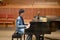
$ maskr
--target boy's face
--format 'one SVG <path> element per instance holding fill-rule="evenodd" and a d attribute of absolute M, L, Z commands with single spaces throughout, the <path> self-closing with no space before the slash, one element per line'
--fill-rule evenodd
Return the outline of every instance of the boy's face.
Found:
<path fill-rule="evenodd" d="M 20 16 L 23 16 L 23 13 L 21 13 Z"/>

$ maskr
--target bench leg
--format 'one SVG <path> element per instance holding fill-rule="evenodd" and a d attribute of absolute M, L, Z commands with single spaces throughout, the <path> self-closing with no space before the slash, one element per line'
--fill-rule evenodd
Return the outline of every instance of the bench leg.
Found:
<path fill-rule="evenodd" d="M 22 40 L 22 38 L 19 39 Z"/>
<path fill-rule="evenodd" d="M 11 39 L 13 40 L 13 38 Z"/>

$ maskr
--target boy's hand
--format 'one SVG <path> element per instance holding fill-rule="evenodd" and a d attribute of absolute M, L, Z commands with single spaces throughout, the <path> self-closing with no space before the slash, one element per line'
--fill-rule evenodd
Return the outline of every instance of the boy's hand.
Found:
<path fill-rule="evenodd" d="M 29 28 L 30 26 L 30 24 L 27 24 L 26 28 Z"/>

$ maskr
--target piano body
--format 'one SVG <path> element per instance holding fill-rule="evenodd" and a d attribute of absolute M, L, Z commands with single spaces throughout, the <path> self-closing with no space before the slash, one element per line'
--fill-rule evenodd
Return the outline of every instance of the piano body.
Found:
<path fill-rule="evenodd" d="M 38 17 L 38 21 L 34 21 L 34 20 L 30 22 L 30 28 L 26 29 L 25 28 L 25 33 L 28 34 L 37 35 L 38 36 L 43 35 L 42 37 L 43 39 L 41 40 L 45 40 L 44 39 L 44 34 L 51 34 L 52 30 L 51 31 L 52 27 L 52 23 L 54 22 L 58 22 L 53 20 L 54 21 L 47 21 L 47 23 L 45 19 L 45 22 L 40 22 Z M 36 40 L 40 40 L 40 37 L 37 37 Z"/>
<path fill-rule="evenodd" d="M 32 34 L 39 34 L 37 35 L 44 34 L 51 34 L 49 23 L 50 22 L 30 22 L 30 28 L 26 29 L 25 28 L 25 32 L 29 34 L 29 33 Z"/>
<path fill-rule="evenodd" d="M 31 34 L 39 37 L 35 40 L 40 40 L 40 37 L 38 36 L 43 35 L 42 37 L 43 39 L 41 40 L 44 40 L 44 34 L 51 34 L 50 25 L 49 27 L 49 22 L 30 22 L 30 28 L 26 29 L 25 30 L 26 35 L 27 34 Z"/>

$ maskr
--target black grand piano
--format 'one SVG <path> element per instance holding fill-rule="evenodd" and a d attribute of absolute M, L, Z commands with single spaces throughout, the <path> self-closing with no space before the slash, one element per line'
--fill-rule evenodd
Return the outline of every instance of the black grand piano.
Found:
<path fill-rule="evenodd" d="M 30 28 L 26 29 L 25 28 L 25 33 L 28 34 L 30 34 L 38 36 L 37 38 L 36 36 L 36 40 L 44 40 L 44 34 L 51 34 L 52 30 L 51 32 L 52 24 L 53 23 L 58 21 L 52 21 L 42 22 L 36 21 L 38 22 L 31 21 L 30 24 Z M 39 19 L 39 18 L 38 17 L 38 19 Z M 40 36 L 41 35 L 43 36 Z M 40 39 L 41 38 L 43 39 Z"/>
<path fill-rule="evenodd" d="M 44 40 L 44 34 L 51 34 L 51 31 L 50 30 L 49 22 L 47 23 L 47 22 L 30 22 L 30 28 L 27 29 L 25 29 L 25 32 L 26 34 L 32 34 L 32 35 L 35 35 L 38 36 L 38 38 L 36 38 L 36 40 L 40 40 L 40 38 L 41 36 L 40 35 L 42 35 L 42 37 L 43 39 L 42 40 Z M 39 37 L 40 36 L 40 37 Z"/>
<path fill-rule="evenodd" d="M 26 29 L 25 32 L 28 33 L 35 34 L 40 34 L 38 35 L 43 34 L 50 34 L 51 33 L 50 29 L 49 22 L 30 22 L 30 28 Z M 28 31 L 29 32 L 27 32 L 27 31 Z"/>

